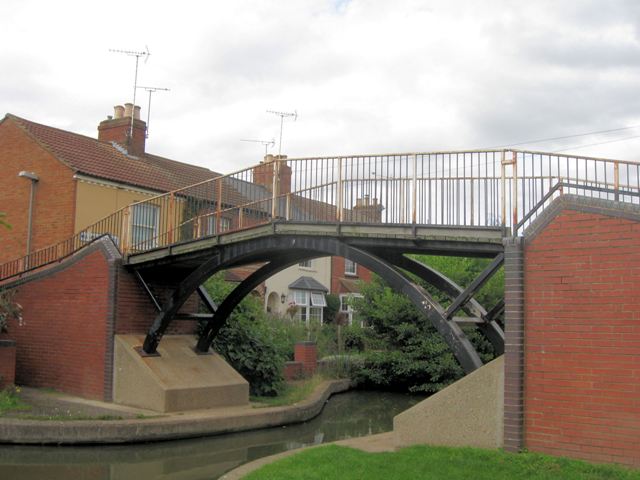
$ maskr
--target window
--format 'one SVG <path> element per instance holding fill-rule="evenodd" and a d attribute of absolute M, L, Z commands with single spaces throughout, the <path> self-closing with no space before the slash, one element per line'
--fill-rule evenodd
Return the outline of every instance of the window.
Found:
<path fill-rule="evenodd" d="M 215 215 L 210 215 L 206 217 L 206 235 L 212 235 L 216 234 L 217 218 Z M 227 231 L 231 228 L 231 219 L 224 217 L 220 217 L 220 233 Z"/>
<path fill-rule="evenodd" d="M 349 325 L 353 324 L 354 314 L 357 313 L 353 308 L 352 305 L 352 298 L 360 298 L 364 297 L 360 294 L 354 293 L 350 293 L 348 294 L 340 294 L 340 311 L 344 313 L 348 316 Z M 359 323 L 364 326 L 362 321 Z"/>
<path fill-rule="evenodd" d="M 133 205 L 132 220 L 132 242 L 134 247 L 142 249 L 147 248 L 153 248 L 157 246 L 158 227 L 159 219 L 159 206 L 146 203 Z"/>
<path fill-rule="evenodd" d="M 308 305 L 308 292 L 303 290 L 295 290 L 294 289 L 293 294 L 294 303 L 299 306 L 304 305 L 304 306 Z"/>
<path fill-rule="evenodd" d="M 305 290 L 292 290 L 293 300 L 298 309 L 294 317 L 299 321 L 308 324 L 311 320 L 322 324 L 323 318 L 323 309 L 326 305 L 326 299 L 323 292 L 314 291 L 310 292 Z"/>
<path fill-rule="evenodd" d="M 345 258 L 345 275 L 357 275 L 357 264 L 354 262 L 350 260 Z"/>
<path fill-rule="evenodd" d="M 323 307 L 327 306 L 325 297 L 323 293 L 319 292 L 312 292 L 311 295 L 311 305 L 315 307 Z"/>
<path fill-rule="evenodd" d="M 311 269 L 312 267 L 312 260 L 308 259 L 310 260 L 305 260 L 299 263 L 299 267 L 304 268 Z"/>

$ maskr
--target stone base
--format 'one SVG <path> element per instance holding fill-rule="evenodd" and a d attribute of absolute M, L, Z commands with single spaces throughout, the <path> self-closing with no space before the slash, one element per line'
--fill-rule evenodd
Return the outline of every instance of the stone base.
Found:
<path fill-rule="evenodd" d="M 486 448 L 499 448 L 503 446 L 504 390 L 504 356 L 501 356 L 404 412 L 394 417 L 394 430 L 396 446 L 401 447 L 417 444 L 424 444 L 454 446 L 468 446 Z"/>
<path fill-rule="evenodd" d="M 210 355 L 199 355 L 194 352 L 193 348 L 196 343 L 195 337 L 184 335 L 164 336 L 157 350 L 160 356 L 142 356 L 135 350 L 144 342 L 144 335 L 116 335 L 114 353 L 114 401 L 118 403 L 163 412 L 168 412 L 247 405 L 249 401 L 249 384 L 243 377 L 230 367 L 222 357 L 214 353 Z"/>

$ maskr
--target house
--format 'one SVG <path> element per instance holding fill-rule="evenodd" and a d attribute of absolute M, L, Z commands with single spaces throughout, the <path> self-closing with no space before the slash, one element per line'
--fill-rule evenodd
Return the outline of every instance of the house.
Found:
<path fill-rule="evenodd" d="M 114 107 L 114 114 L 99 123 L 97 139 L 40 124 L 9 114 L 0 122 L 0 210 L 5 211 L 13 230 L 0 232 L 0 264 L 65 240 L 101 219 L 126 206 L 151 197 L 217 177 L 221 174 L 205 168 L 146 153 L 146 123 L 140 119 L 140 108 L 131 104 Z M 369 281 L 371 273 L 342 258 L 318 258 L 288 269 L 269 279 L 259 291 L 264 291 L 265 307 L 273 312 L 284 313 L 286 305 L 293 301 L 298 307 L 299 320 L 314 318 L 324 320 L 325 292 L 340 295 L 345 313 L 352 317 L 347 297 L 358 293 L 357 279 Z M 271 163 L 275 158 L 269 154 L 262 163 L 253 169 L 251 182 L 225 177 L 227 189 L 222 201 L 226 207 L 248 203 L 252 200 L 265 197 L 275 184 Z M 133 205 L 128 226 L 136 243 L 155 244 L 159 226 L 169 218 L 161 207 L 148 204 Z M 241 219 L 233 216 L 214 217 L 215 205 L 204 203 L 199 204 L 199 217 L 204 221 L 187 227 L 198 231 L 197 235 L 210 235 L 234 228 L 240 221 L 249 224 L 252 215 L 265 214 L 257 209 Z M 308 219 L 311 211 L 317 221 L 335 217 L 335 207 L 293 195 L 289 208 L 292 219 Z M 349 214 L 365 219 L 379 211 L 381 207 L 364 199 Z M 291 193 L 291 168 L 282 163 L 277 183 L 280 193 Z M 249 268 L 229 274 L 239 281 L 251 272 Z"/>

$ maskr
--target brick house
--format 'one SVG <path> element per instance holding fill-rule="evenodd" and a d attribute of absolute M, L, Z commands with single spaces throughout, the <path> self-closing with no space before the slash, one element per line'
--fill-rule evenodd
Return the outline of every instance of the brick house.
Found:
<path fill-rule="evenodd" d="M 7 221 L 14 227 L 9 231 L 0 229 L 0 264 L 64 240 L 126 205 L 222 175 L 206 168 L 180 162 L 148 153 L 145 148 L 146 124 L 141 120 L 139 107 L 126 104 L 114 107 L 114 115 L 99 123 L 97 139 L 40 124 L 9 114 L 0 121 L 0 164 L 3 174 L 0 178 L 0 210 L 7 213 Z M 311 305 L 311 295 L 296 292 L 296 288 L 281 288 L 283 280 L 290 284 L 292 275 L 312 277 L 324 287 L 323 291 L 341 295 L 344 312 L 352 317 L 346 298 L 358 291 L 356 279 L 369 280 L 372 273 L 342 258 L 313 259 L 308 267 L 293 267 L 274 276 L 258 289 L 265 297 L 265 308 L 281 311 L 283 293 L 287 300 L 306 298 L 305 314 L 322 317 L 322 306 Z M 131 226 L 134 239 L 152 238 L 162 216 L 159 211 L 150 211 L 147 203 L 132 208 Z M 269 163 L 274 157 L 269 155 L 253 172 L 254 190 L 270 190 L 273 179 L 273 171 Z M 287 193 L 291 190 L 291 169 L 284 164 L 279 173 L 280 192 Z M 294 198 L 292 211 L 294 217 L 303 215 L 309 201 Z M 251 269 L 228 273 L 229 279 L 242 280 Z M 232 226 L 233 219 L 225 217 L 219 227 L 222 232 Z M 227 202 L 248 202 L 240 195 Z M 316 204 L 315 210 L 330 213 L 333 207 L 318 209 Z M 215 228 L 208 228 L 207 232 L 215 233 Z"/>

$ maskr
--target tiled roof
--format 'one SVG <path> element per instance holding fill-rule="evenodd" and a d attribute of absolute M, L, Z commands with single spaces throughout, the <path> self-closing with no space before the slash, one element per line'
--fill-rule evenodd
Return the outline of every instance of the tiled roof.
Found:
<path fill-rule="evenodd" d="M 4 119 L 10 119 L 56 157 L 77 172 L 99 178 L 158 191 L 163 192 L 174 190 L 219 176 L 220 174 L 204 168 L 149 154 L 136 157 L 125 154 L 111 143 L 29 121 L 8 113 Z"/>
<path fill-rule="evenodd" d="M 346 292 L 349 293 L 361 293 L 360 282 L 361 281 L 352 279 L 340 278 L 339 281 L 341 287 L 340 289 L 340 293 Z"/>
<path fill-rule="evenodd" d="M 315 279 L 311 277 L 307 276 L 301 276 L 295 281 L 291 283 L 288 287 L 290 289 L 304 290 L 308 290 L 321 291 L 328 292 L 328 289 Z"/>

